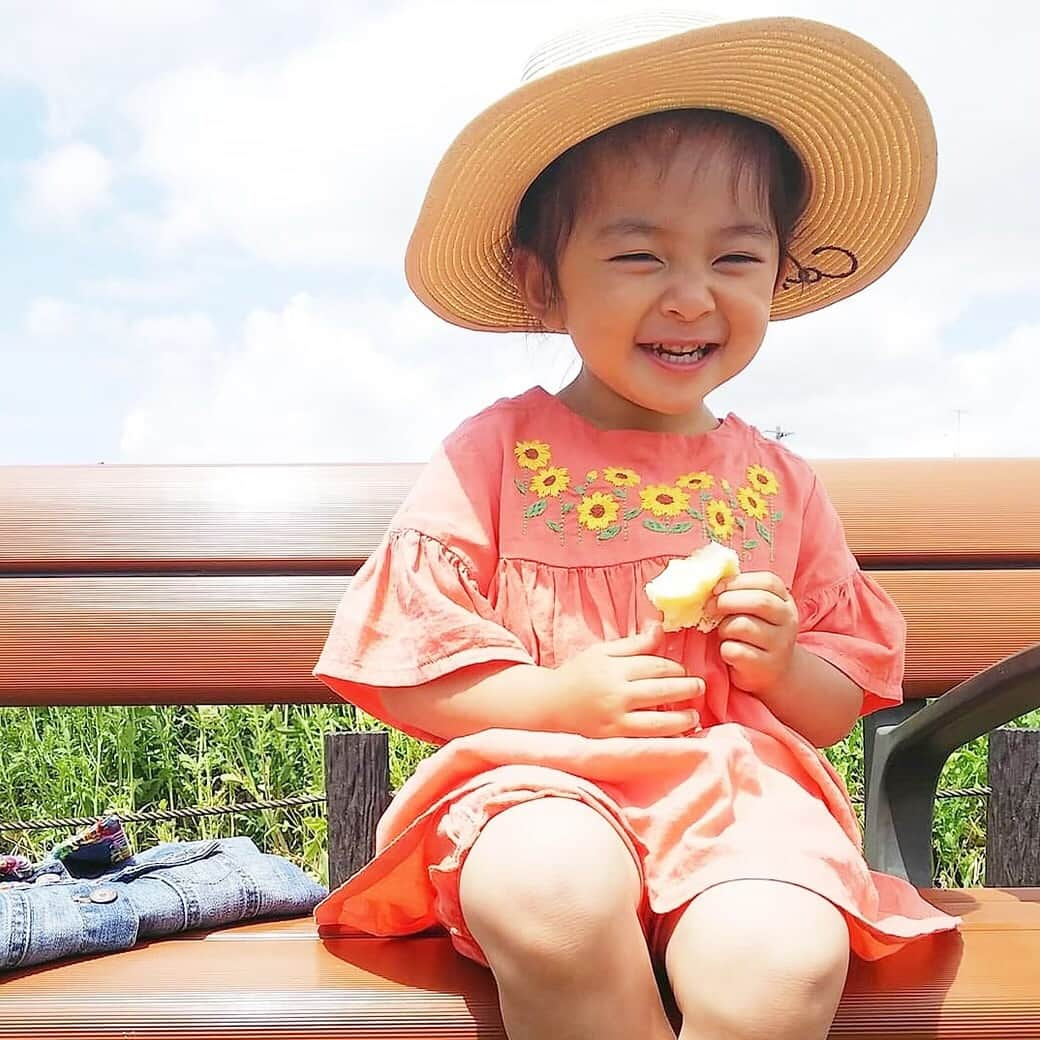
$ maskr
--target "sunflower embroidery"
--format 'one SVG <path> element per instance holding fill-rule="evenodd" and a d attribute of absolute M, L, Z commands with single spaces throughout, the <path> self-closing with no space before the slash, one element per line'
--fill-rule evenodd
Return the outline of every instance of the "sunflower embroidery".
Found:
<path fill-rule="evenodd" d="M 688 510 L 690 503 L 688 494 L 677 486 L 661 485 L 653 485 L 644 489 L 640 494 L 642 507 L 658 517 L 674 517 Z"/>
<path fill-rule="evenodd" d="M 607 541 L 619 536 L 629 538 L 629 525 L 634 522 L 657 534 L 683 535 L 699 524 L 706 539 L 736 547 L 746 561 L 763 542 L 769 549 L 769 560 L 773 560 L 775 528 L 784 516 L 769 499 L 780 494 L 780 483 L 775 473 L 759 463 L 745 467 L 745 484 L 735 491 L 727 478 L 703 470 L 676 475 L 672 483 L 659 483 L 641 487 L 642 477 L 634 469 L 616 465 L 587 470 L 580 484 L 567 466 L 553 465 L 551 445 L 540 440 L 517 441 L 513 455 L 521 472 L 514 477 L 515 488 L 530 502 L 524 507 L 522 530 L 538 518 L 565 543 L 568 525 L 581 538 L 583 532 L 593 532 L 597 541 Z"/>
<path fill-rule="evenodd" d="M 539 441 L 522 441 L 515 444 L 514 453 L 518 463 L 522 468 L 530 470 L 540 470 L 547 466 L 551 459 L 551 451 L 548 445 Z"/>
<path fill-rule="evenodd" d="M 725 542 L 729 540 L 733 533 L 735 525 L 734 515 L 728 504 L 720 499 L 712 499 L 707 504 L 704 511 L 704 516 L 711 538 L 716 541 Z"/>
<path fill-rule="evenodd" d="M 537 494 L 539 498 L 557 497 L 569 488 L 570 480 L 568 469 L 561 467 L 551 466 L 541 470 L 531 479 L 530 486 L 531 490 Z"/>
<path fill-rule="evenodd" d="M 582 498 L 577 510 L 579 523 L 588 530 L 595 531 L 603 531 L 613 526 L 618 516 L 619 506 L 618 502 L 613 496 L 598 491 L 594 491 Z"/>
<path fill-rule="evenodd" d="M 707 490 L 712 488 L 715 483 L 715 479 L 711 474 L 704 472 L 698 472 L 685 474 L 679 477 L 676 482 L 676 486 L 687 489 L 696 490 Z"/>
<path fill-rule="evenodd" d="M 632 487 L 638 485 L 640 481 L 639 476 L 631 469 L 616 467 L 605 467 L 603 471 L 604 480 L 616 487 Z"/>
<path fill-rule="evenodd" d="M 764 520 L 768 513 L 768 504 L 766 500 L 750 487 L 739 488 L 736 494 L 741 507 L 747 515 L 756 520 Z"/>
<path fill-rule="evenodd" d="M 779 484 L 775 475 L 768 469 L 760 465 L 753 465 L 748 467 L 746 475 L 748 484 L 762 496 L 773 496 L 779 492 Z"/>

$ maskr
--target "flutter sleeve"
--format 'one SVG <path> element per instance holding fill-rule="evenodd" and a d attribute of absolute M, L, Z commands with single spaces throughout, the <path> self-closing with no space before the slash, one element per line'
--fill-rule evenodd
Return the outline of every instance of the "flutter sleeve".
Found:
<path fill-rule="evenodd" d="M 799 608 L 798 644 L 837 667 L 864 690 L 861 716 L 901 702 L 905 658 L 906 624 L 901 611 L 876 581 L 861 571 L 847 544 L 840 517 L 819 482 L 814 480 L 804 514 L 801 547 L 792 591 Z"/>
<path fill-rule="evenodd" d="M 341 697 L 396 728 L 434 744 L 443 742 L 438 738 L 392 717 L 379 694 L 379 688 L 417 686 L 467 666 L 491 662 L 535 663 L 521 641 L 503 625 L 488 595 L 497 563 L 497 507 L 501 468 L 497 443 L 474 444 L 474 439 L 458 432 L 446 441 L 424 470 L 378 546 L 353 579 L 340 602 L 314 674 Z"/>

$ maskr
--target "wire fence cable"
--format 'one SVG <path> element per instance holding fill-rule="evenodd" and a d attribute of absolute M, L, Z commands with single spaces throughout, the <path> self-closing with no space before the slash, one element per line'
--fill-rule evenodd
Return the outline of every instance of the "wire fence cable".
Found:
<path fill-rule="evenodd" d="M 121 821 L 128 823 L 145 822 L 157 822 L 228 815 L 271 809 L 286 809 L 326 803 L 325 795 L 299 794 L 283 798 L 241 803 L 224 806 L 198 807 L 164 810 L 146 810 L 123 812 L 114 809 L 100 815 L 117 815 Z M 56 829 L 65 830 L 92 825 L 98 819 L 97 815 L 88 817 L 48 818 L 29 820 L 0 821 L 0 832 L 11 831 L 36 831 Z M 988 786 L 942 790 L 936 793 L 937 800 L 957 798 L 987 798 L 991 792 Z M 856 804 L 863 804 L 863 796 L 853 796 L 851 800 Z"/>

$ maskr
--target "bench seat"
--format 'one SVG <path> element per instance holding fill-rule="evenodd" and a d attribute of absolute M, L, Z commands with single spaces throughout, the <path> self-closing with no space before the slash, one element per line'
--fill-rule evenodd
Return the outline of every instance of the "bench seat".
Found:
<path fill-rule="evenodd" d="M 10 711 L 28 705 L 309 703 L 337 701 L 310 673 L 343 589 L 372 550 L 418 472 L 418 466 L 164 466 L 0 467 L 0 707 Z M 1040 474 L 1037 459 L 959 460 L 823 460 L 815 465 L 844 522 L 848 540 L 862 567 L 893 595 L 909 621 L 905 706 L 868 717 L 863 739 L 868 761 L 867 851 L 871 862 L 904 877 L 931 880 L 929 838 L 935 778 L 948 750 L 1040 705 Z M 310 916 L 152 940 L 124 953 L 76 959 L 0 975 L 0 1040 L 153 1038 L 503 1038 L 491 974 L 454 953 L 446 938 L 318 940 Z M 831 1037 L 853 1040 L 1038 1040 L 1040 1036 L 1040 888 L 922 889 L 926 899 L 966 920 L 962 931 L 925 939 L 878 963 L 854 961 Z M 332 883 L 366 860 L 386 792 L 386 747 L 376 756 L 371 734 L 326 733 L 326 750 L 339 747 L 334 784 L 328 783 Z M 1010 818 L 1027 871 L 995 884 L 1026 885 L 1036 869 L 1036 773 L 1028 758 Z M 936 709 L 948 704 L 958 712 L 952 721 Z"/>
<path fill-rule="evenodd" d="M 98 1040 L 132 1037 L 249 1038 L 469 1038 L 504 1038 L 491 973 L 455 953 L 444 936 L 389 940 L 362 938 L 319 941 L 310 916 L 191 933 L 142 944 L 125 952 L 40 966 L 6 976 L 0 986 L 0 1040 L 37 1040 L 41 1037 L 87 1037 Z M 966 921 L 961 934 L 948 933 L 912 944 L 898 954 L 878 962 L 855 961 L 831 1035 L 832 1040 L 956 1040 L 1032 1038 L 1040 1036 L 1040 891 L 1033 889 L 924 890 L 925 899 Z"/>

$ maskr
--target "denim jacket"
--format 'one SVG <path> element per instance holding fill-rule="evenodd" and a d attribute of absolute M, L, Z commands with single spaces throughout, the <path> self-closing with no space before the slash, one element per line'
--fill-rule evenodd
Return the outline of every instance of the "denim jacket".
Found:
<path fill-rule="evenodd" d="M 26 879 L 0 887 L 0 970 L 22 967 L 60 958 L 125 949 L 141 940 L 187 930 L 224 925 L 252 918 L 308 913 L 328 892 L 289 860 L 261 852 L 248 837 L 234 837 L 215 840 L 155 845 L 91 878 L 73 877 L 61 860 L 49 859 L 36 863 Z"/>

